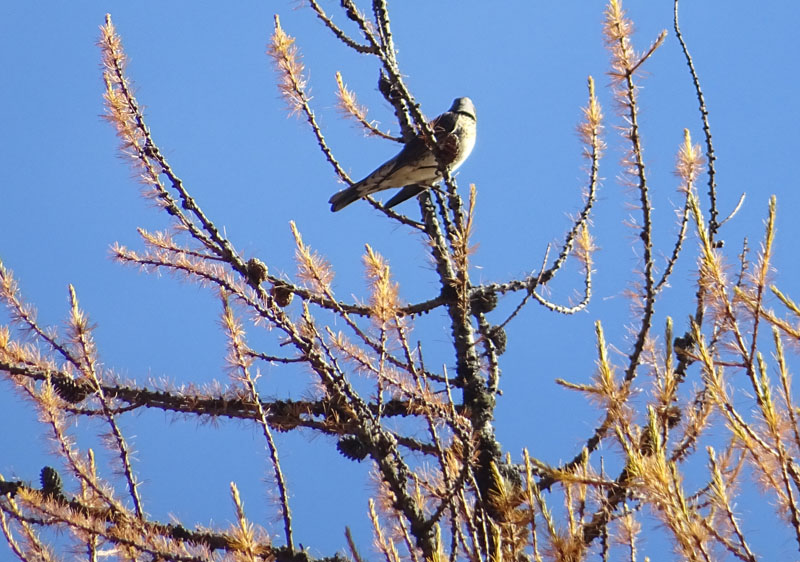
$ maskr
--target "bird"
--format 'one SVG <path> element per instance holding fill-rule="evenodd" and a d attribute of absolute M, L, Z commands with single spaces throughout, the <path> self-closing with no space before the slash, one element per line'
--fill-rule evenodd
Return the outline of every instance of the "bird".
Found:
<path fill-rule="evenodd" d="M 421 193 L 442 179 L 439 163 L 421 134 L 408 141 L 398 154 L 383 164 L 365 178 L 349 187 L 334 194 L 329 200 L 332 212 L 337 212 L 357 200 L 382 190 L 401 187 L 402 189 L 385 204 L 384 208 L 390 208 Z M 467 158 L 473 150 L 476 139 L 476 115 L 473 102 L 467 96 L 455 99 L 450 109 L 430 122 L 440 149 L 440 156 L 451 172 L 455 171 Z"/>

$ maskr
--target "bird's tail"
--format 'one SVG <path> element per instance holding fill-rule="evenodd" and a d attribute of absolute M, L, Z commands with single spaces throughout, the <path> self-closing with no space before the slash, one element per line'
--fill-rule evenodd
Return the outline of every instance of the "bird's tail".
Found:
<path fill-rule="evenodd" d="M 364 196 L 358 184 L 352 186 L 338 192 L 329 199 L 329 203 L 331 204 L 331 211 L 335 212 L 340 210 Z"/>

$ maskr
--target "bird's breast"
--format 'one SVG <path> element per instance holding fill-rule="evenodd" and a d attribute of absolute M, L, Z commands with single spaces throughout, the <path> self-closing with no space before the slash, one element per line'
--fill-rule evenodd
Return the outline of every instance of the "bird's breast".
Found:
<path fill-rule="evenodd" d="M 475 145 L 476 137 L 474 124 L 470 127 L 462 127 L 461 130 L 456 131 L 457 138 L 459 139 L 459 145 L 456 154 L 456 156 L 450 167 L 454 171 L 469 157 Z"/>

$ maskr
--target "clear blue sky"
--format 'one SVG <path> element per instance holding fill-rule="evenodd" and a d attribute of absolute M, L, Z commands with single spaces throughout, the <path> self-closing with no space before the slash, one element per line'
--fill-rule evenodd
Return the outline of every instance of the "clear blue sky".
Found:
<path fill-rule="evenodd" d="M 367 242 L 389 259 L 406 301 L 417 301 L 439 290 L 420 241 L 361 203 L 332 215 L 327 198 L 340 188 L 303 121 L 287 117 L 265 49 L 276 10 L 303 53 L 319 119 L 338 158 L 359 179 L 398 149 L 394 144 L 365 137 L 336 113 L 334 73 L 338 70 L 383 127 L 398 130 L 378 92 L 376 63 L 342 48 L 310 13 L 293 2 L 239 2 L 213 5 L 193 2 L 5 2 L 0 8 L 0 171 L 0 258 L 19 277 L 24 297 L 38 308 L 41 323 L 63 327 L 67 312 L 67 283 L 74 284 L 82 305 L 97 326 L 95 334 L 104 366 L 139 382 L 164 377 L 179 385 L 224 380 L 224 336 L 218 324 L 219 305 L 213 294 L 173 278 L 144 275 L 110 261 L 108 247 L 116 241 L 139 249 L 136 227 L 163 229 L 167 221 L 142 197 L 126 163 L 118 157 L 113 129 L 101 119 L 103 90 L 96 39 L 105 14 L 110 11 L 130 59 L 129 70 L 155 139 L 200 205 L 247 255 L 259 256 L 274 271 L 295 272 L 288 221 L 295 220 L 307 243 L 327 257 L 337 272 L 336 288 L 341 295 L 365 296 L 360 257 Z M 547 244 L 561 240 L 580 204 L 584 177 L 575 127 L 586 99 L 586 75 L 596 77 L 610 147 L 600 169 L 604 179 L 594 221 L 597 242 L 595 295 L 588 311 L 573 317 L 556 316 L 532 303 L 510 328 L 496 432 L 508 451 L 518 460 L 522 447 L 554 464 L 574 456 L 598 419 L 579 396 L 554 385 L 555 377 L 586 383 L 594 368 L 593 321 L 603 319 L 609 341 L 624 354 L 628 304 L 622 293 L 637 262 L 633 234 L 625 226 L 631 194 L 618 181 L 617 119 L 607 88 L 608 57 L 601 38 L 601 2 L 502 3 L 406 0 L 391 5 L 399 62 L 409 85 L 430 118 L 448 107 L 454 97 L 471 96 L 478 112 L 478 143 L 457 177 L 462 188 L 474 182 L 478 189 L 476 280 L 499 281 L 520 277 L 539 267 Z M 797 37 L 800 5 L 784 0 L 756 8 L 754 2 L 684 2 L 681 21 L 705 90 L 718 157 L 719 206 L 724 216 L 746 191 L 746 205 L 721 234 L 734 257 L 745 235 L 756 248 L 769 195 L 778 194 L 777 282 L 792 291 L 800 277 L 797 257 L 800 199 L 794 167 L 798 154 Z M 277 533 L 261 480 L 268 467 L 259 434 L 248 424 L 222 422 L 213 428 L 153 411 L 127 417 L 123 426 L 135 445 L 146 511 L 164 521 L 173 512 L 187 523 L 226 525 L 232 516 L 227 485 L 232 479 L 240 486 L 249 515 Z M 351 524 L 365 552 L 370 542 L 365 514 L 366 468 L 338 457 L 332 439 L 278 437 L 294 499 L 297 539 L 322 556 L 344 547 L 343 527 Z M 676 39 L 671 35 L 647 65 L 641 92 L 642 126 L 656 212 L 657 245 L 663 255 L 671 250 L 677 179 L 671 174 L 684 127 L 700 142 L 701 130 L 693 91 Z M 49 446 L 29 409 L 22 410 L 7 382 L 0 387 L 0 469 L 6 478 L 36 479 Z M 680 331 L 693 308 L 693 261 L 686 255 L 662 304 L 658 331 L 668 310 Z M 639 50 L 672 24 L 672 2 L 629 1 L 625 4 L 636 23 Z M 305 373 L 265 367 L 261 390 L 267 395 L 303 397 Z M 755 546 L 766 560 L 797 556 L 790 535 L 763 535 Z M 739 502 L 748 529 L 758 528 L 760 511 L 772 515 L 772 499 L 752 493 Z M 555 284 L 553 297 L 566 303 L 581 280 L 572 270 Z M 418 329 L 431 338 L 446 325 L 442 317 L 426 317 Z M 498 317 L 518 302 L 512 297 L 502 304 Z M 415 217 L 413 201 L 402 208 Z"/>

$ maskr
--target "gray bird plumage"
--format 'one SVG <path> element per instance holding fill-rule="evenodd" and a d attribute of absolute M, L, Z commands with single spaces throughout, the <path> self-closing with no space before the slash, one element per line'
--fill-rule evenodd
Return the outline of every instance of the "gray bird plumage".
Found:
<path fill-rule="evenodd" d="M 359 182 L 333 195 L 329 201 L 332 211 L 338 211 L 355 201 L 373 193 L 387 189 L 402 187 L 384 206 L 390 208 L 417 195 L 442 179 L 437 160 L 420 135 L 407 142 L 399 153 Z M 470 154 L 474 146 L 476 138 L 476 117 L 474 105 L 468 97 L 456 98 L 450 109 L 433 120 L 431 124 L 443 156 L 451 172 L 456 170 Z"/>

